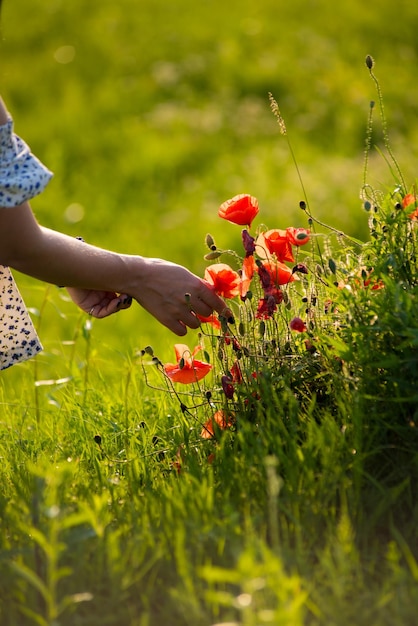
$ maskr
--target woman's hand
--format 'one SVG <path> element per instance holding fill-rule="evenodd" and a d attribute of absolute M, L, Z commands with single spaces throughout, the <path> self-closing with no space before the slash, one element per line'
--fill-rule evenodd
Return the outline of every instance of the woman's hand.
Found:
<path fill-rule="evenodd" d="M 96 318 L 103 318 L 119 311 L 130 307 L 132 302 L 132 297 L 124 294 L 119 295 L 114 292 L 74 288 L 67 288 L 68 293 L 75 304 L 81 309 L 90 315 Z"/>
<path fill-rule="evenodd" d="M 195 329 L 201 325 L 197 315 L 208 317 L 214 310 L 229 319 L 232 315 L 230 310 L 222 299 L 216 294 L 211 286 L 182 266 L 159 259 L 142 257 L 142 262 L 138 272 L 133 271 L 132 274 L 136 274 L 138 282 L 128 289 L 138 303 L 150 313 L 161 323 L 178 335 L 182 336 L 186 334 L 188 327 Z"/>

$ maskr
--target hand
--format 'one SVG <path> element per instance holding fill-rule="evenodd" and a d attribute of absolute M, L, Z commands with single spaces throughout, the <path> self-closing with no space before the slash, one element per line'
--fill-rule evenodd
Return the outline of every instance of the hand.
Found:
<path fill-rule="evenodd" d="M 90 315 L 96 318 L 104 318 L 123 309 L 130 308 L 133 298 L 125 294 L 118 295 L 114 292 L 102 291 L 74 288 L 67 288 L 68 293 L 75 304 L 81 309 Z"/>
<path fill-rule="evenodd" d="M 215 293 L 210 285 L 183 267 L 160 259 L 142 258 L 143 265 L 140 269 L 139 285 L 131 291 L 133 295 L 140 305 L 153 315 L 157 320 L 179 336 L 184 336 L 187 332 L 187 327 L 194 329 L 198 328 L 200 324 L 197 314 L 206 317 L 212 314 L 214 310 L 226 317 L 231 317 L 232 313 L 223 300 Z"/>

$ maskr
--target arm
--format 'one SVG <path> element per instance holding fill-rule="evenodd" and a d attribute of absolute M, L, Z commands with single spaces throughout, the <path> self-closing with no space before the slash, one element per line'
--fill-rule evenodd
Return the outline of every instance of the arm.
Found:
<path fill-rule="evenodd" d="M 87 311 L 93 310 L 96 317 L 101 317 L 117 309 L 118 294 L 128 294 L 164 325 L 178 335 L 185 335 L 186 327 L 197 328 L 200 324 L 194 313 L 207 317 L 213 310 L 230 315 L 223 300 L 219 298 L 205 282 L 181 266 L 158 259 L 151 259 L 139 256 L 119 254 L 95 247 L 39 225 L 32 212 L 29 203 L 25 203 L 12 209 L 0 208 L 0 263 L 16 269 L 21 272 L 50 283 L 66 285 L 70 293 L 81 307 Z M 90 300 L 91 291 L 108 294 L 110 308 L 108 312 L 95 311 L 96 304 Z M 186 302 L 185 293 L 191 293 L 190 301 Z"/>

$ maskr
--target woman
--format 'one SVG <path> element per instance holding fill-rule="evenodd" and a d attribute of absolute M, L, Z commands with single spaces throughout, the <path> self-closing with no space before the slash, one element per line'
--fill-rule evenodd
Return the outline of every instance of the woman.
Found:
<path fill-rule="evenodd" d="M 28 147 L 13 131 L 13 121 L 0 97 L 0 370 L 27 359 L 42 349 L 40 343 L 10 272 L 11 268 L 46 282 L 65 286 L 74 303 L 91 316 L 101 318 L 129 307 L 133 298 L 160 322 L 179 336 L 186 334 L 187 327 L 196 328 L 200 325 L 198 315 L 206 317 L 214 311 L 230 316 L 225 304 L 204 281 L 183 267 L 160 259 L 121 254 L 102 249 L 39 225 L 28 201 L 44 189 L 53 174 L 30 152 Z"/>

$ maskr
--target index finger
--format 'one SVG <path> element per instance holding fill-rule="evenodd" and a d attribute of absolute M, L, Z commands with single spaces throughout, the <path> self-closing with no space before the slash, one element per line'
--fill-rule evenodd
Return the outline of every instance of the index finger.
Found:
<path fill-rule="evenodd" d="M 201 293 L 199 296 L 204 302 L 220 315 L 226 318 L 234 318 L 231 310 L 223 299 L 216 294 L 212 285 L 201 279 L 201 284 L 202 288 Z"/>

